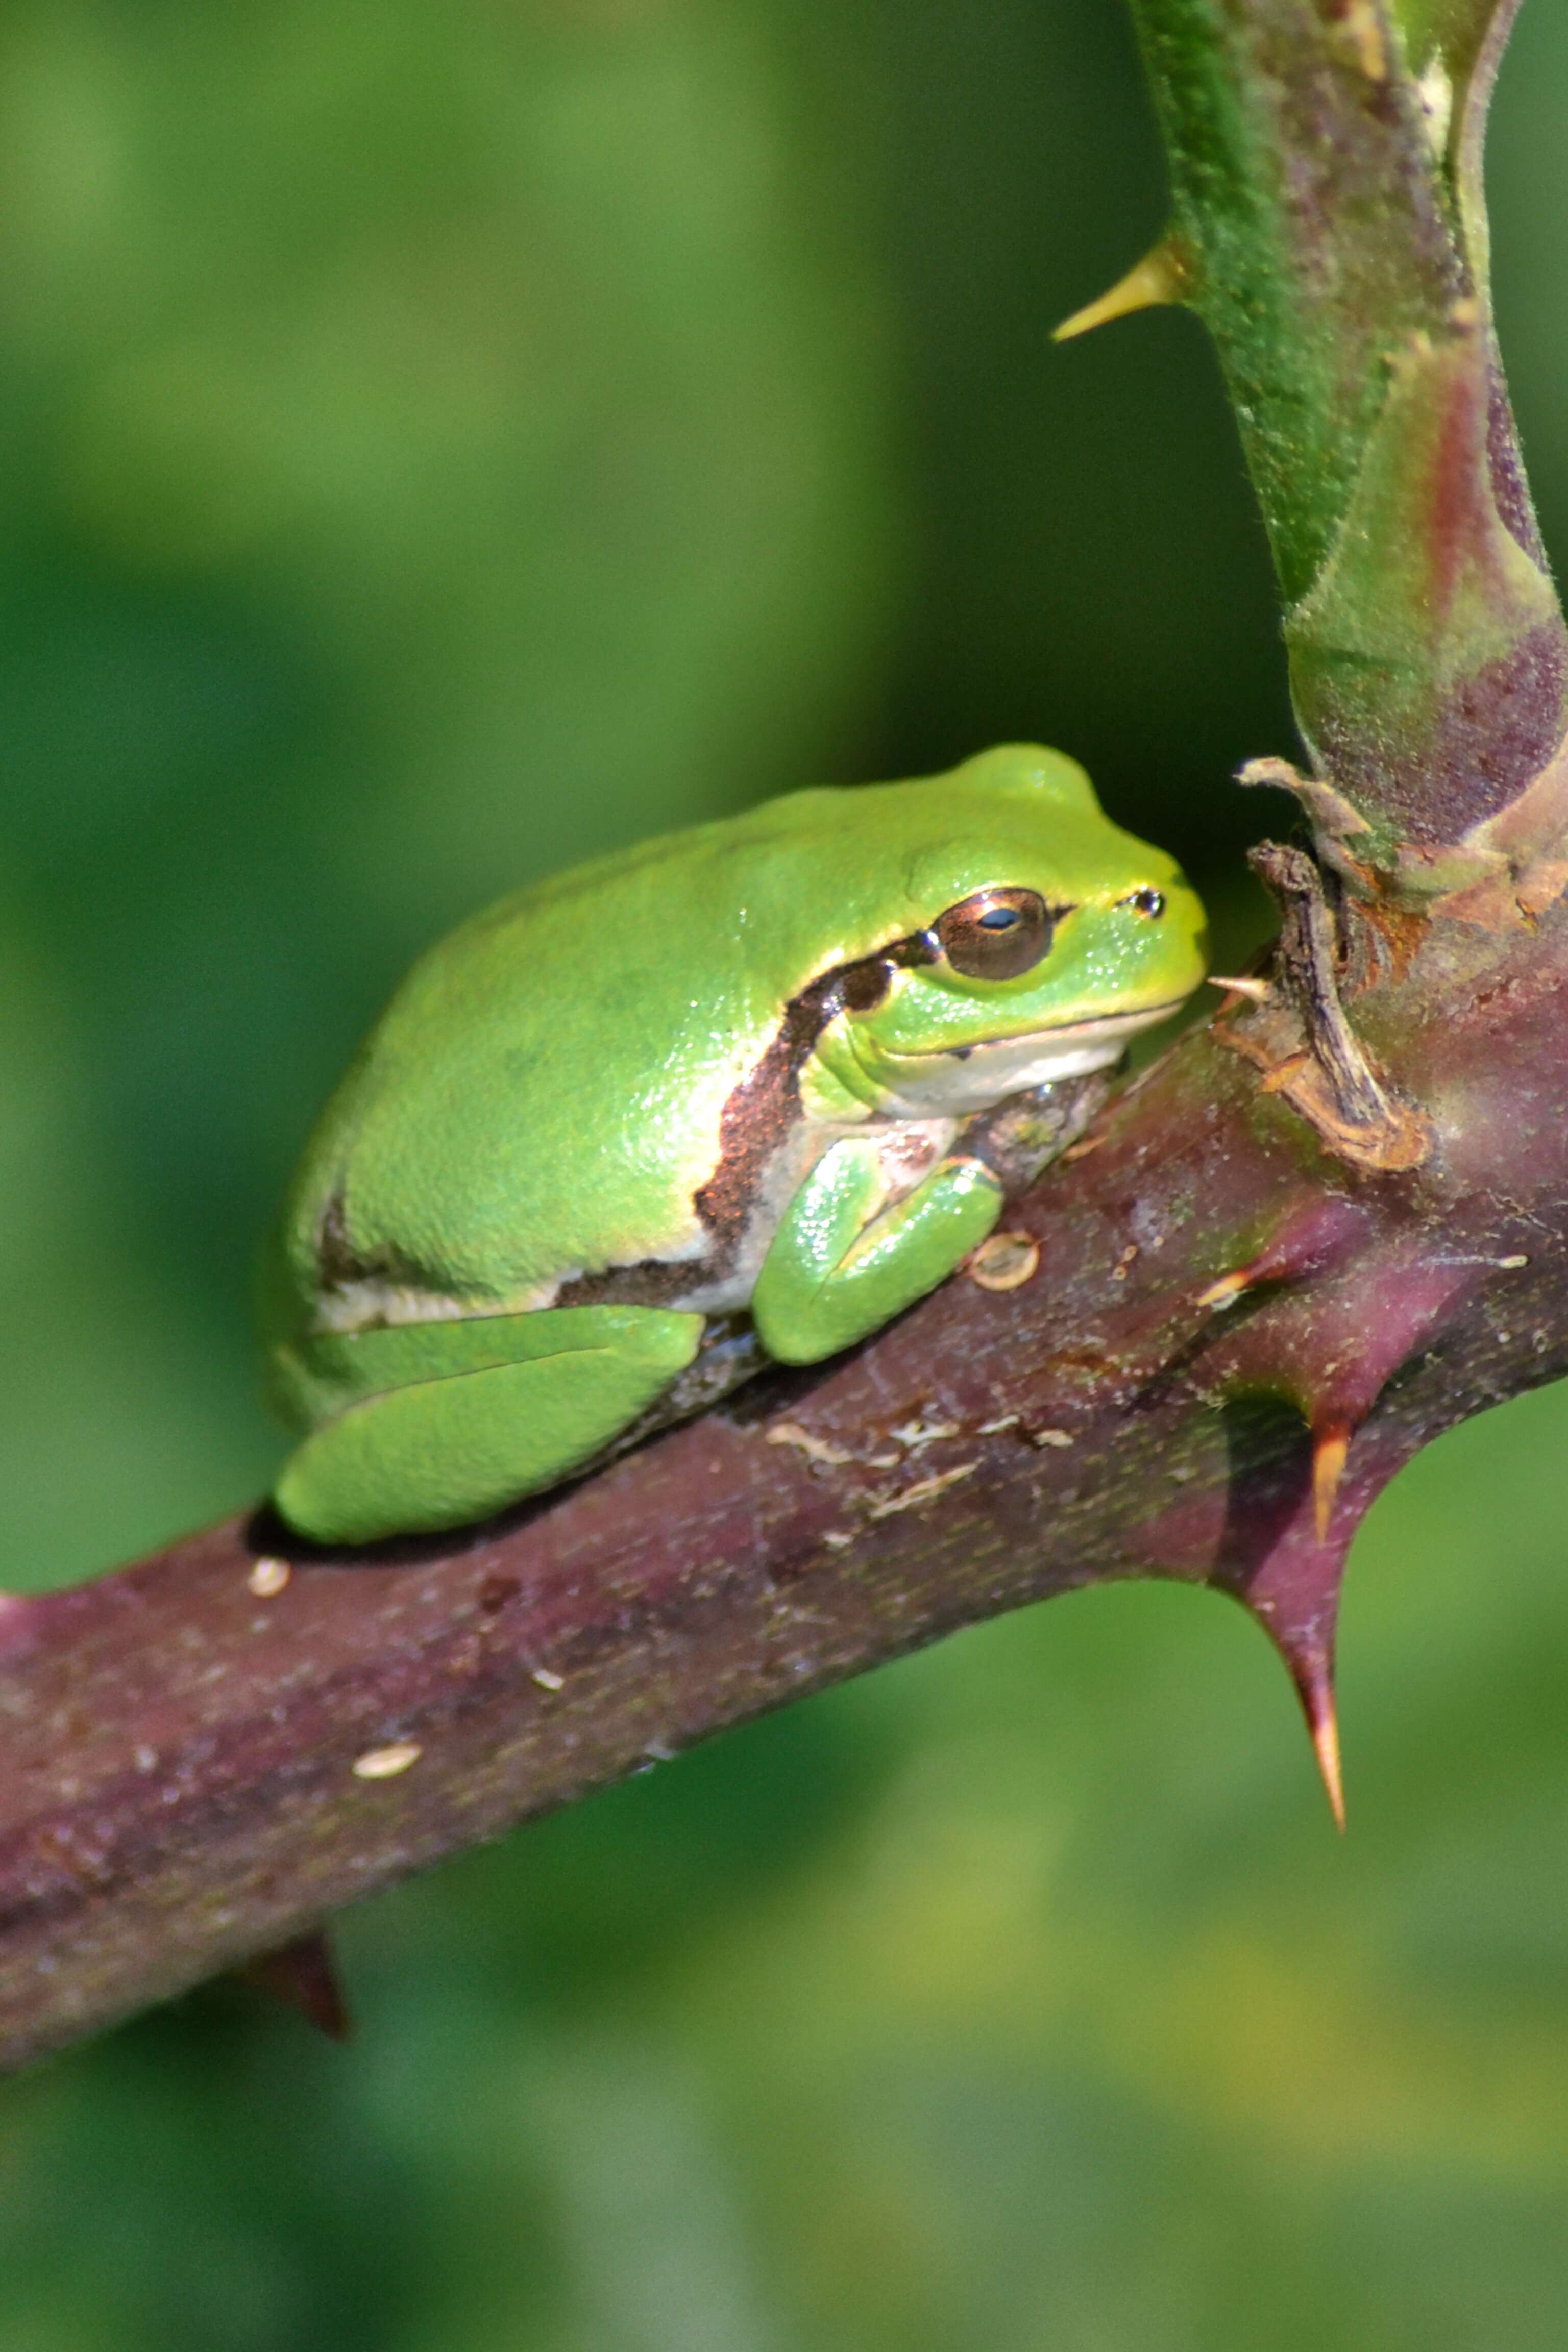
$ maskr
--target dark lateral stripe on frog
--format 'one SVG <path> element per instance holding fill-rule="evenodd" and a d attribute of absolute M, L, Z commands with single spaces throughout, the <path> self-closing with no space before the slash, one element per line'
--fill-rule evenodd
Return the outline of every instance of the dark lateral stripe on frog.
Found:
<path fill-rule="evenodd" d="M 329 1195 L 317 1229 L 316 1253 L 322 1295 L 359 1282 L 384 1282 L 411 1289 L 438 1289 L 426 1271 L 392 1242 L 385 1242 L 364 1253 L 356 1252 L 348 1234 L 344 1178 L 341 1177 Z"/>
<path fill-rule="evenodd" d="M 694 1207 L 713 1244 L 701 1257 L 674 1262 L 648 1260 L 563 1282 L 552 1304 L 559 1307 L 612 1305 L 668 1306 L 727 1276 L 732 1267 L 768 1161 L 787 1136 L 800 1108 L 800 1077 L 824 1031 L 843 1009 L 870 1012 L 886 997 L 895 969 L 933 962 L 941 953 L 932 933 L 921 930 L 820 975 L 787 1003 L 778 1028 L 754 1068 L 729 1096 L 721 1116 L 719 1160 L 713 1173 L 694 1197 Z M 317 1234 L 318 1261 L 324 1292 L 365 1281 L 392 1282 L 414 1290 L 440 1287 L 391 1242 L 357 1253 L 349 1236 L 343 1183 L 341 1179 L 325 1205 Z"/>
<path fill-rule="evenodd" d="M 694 1196 L 694 1209 L 714 1244 L 700 1259 L 673 1263 L 651 1261 L 581 1277 L 563 1286 L 554 1303 L 561 1307 L 611 1304 L 667 1306 L 726 1277 L 733 1265 L 769 1160 L 786 1139 L 800 1108 L 800 1076 L 825 1030 L 842 1010 L 871 1012 L 887 995 L 895 969 L 936 961 L 940 951 L 931 934 L 923 930 L 895 941 L 872 955 L 824 972 L 787 1003 L 780 1025 L 753 1069 L 731 1094 L 721 1115 L 719 1160 L 712 1175 Z"/>

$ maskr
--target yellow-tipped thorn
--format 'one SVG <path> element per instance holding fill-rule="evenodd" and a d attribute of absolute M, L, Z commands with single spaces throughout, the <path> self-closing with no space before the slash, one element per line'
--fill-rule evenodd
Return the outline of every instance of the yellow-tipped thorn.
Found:
<path fill-rule="evenodd" d="M 1321 1776 L 1338 1831 L 1342 1834 L 1347 1827 L 1337 1717 L 1331 1696 L 1311 1716 L 1310 1730 Z"/>
<path fill-rule="evenodd" d="M 1064 320 L 1054 330 L 1053 340 L 1058 342 L 1082 335 L 1101 325 L 1147 308 L 1183 303 L 1190 290 L 1191 274 L 1180 247 L 1169 237 L 1155 246 L 1107 292 Z"/>
<path fill-rule="evenodd" d="M 1200 1294 L 1195 1303 L 1200 1309 L 1217 1310 L 1226 1306 L 1248 1287 L 1251 1278 L 1250 1269 L 1245 1268 L 1218 1278 Z"/>
<path fill-rule="evenodd" d="M 1333 1423 L 1314 1433 L 1312 1475 L 1315 1529 L 1320 1543 L 1327 1538 L 1334 1504 L 1349 1451 L 1352 1433 L 1344 1423 Z"/>
<path fill-rule="evenodd" d="M 1258 1004 L 1269 1003 L 1275 994 L 1273 983 L 1267 979 L 1246 976 L 1223 976 L 1210 974 L 1206 984 L 1226 992 L 1240 995 Z"/>

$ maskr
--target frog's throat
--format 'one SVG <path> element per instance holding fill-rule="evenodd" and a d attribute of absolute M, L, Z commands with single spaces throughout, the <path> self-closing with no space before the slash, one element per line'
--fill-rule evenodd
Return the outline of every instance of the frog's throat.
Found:
<path fill-rule="evenodd" d="M 1118 1058 L 1128 1038 L 1175 1013 L 1185 999 L 1179 996 L 1154 1005 L 1086 1020 L 1053 1024 L 972 1045 L 901 1054 L 874 1045 L 847 1024 L 823 1040 L 822 1057 L 837 1084 L 873 1111 L 898 1118 L 966 1115 L 992 1108 L 1007 1097 L 1105 1068 Z"/>

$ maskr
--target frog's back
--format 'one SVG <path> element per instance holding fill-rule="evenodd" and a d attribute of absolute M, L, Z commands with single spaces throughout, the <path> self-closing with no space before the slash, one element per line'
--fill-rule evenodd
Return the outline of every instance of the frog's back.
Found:
<path fill-rule="evenodd" d="M 817 862 L 779 833 L 740 819 L 645 845 L 529 887 L 476 916 L 428 951 L 407 975 L 325 1110 L 285 1207 L 271 1307 L 286 1328 L 318 1318 L 323 1292 L 338 1294 L 344 1324 L 408 1312 L 544 1304 L 556 1283 L 616 1267 L 700 1255 L 706 1242 L 692 1196 L 718 1163 L 723 1104 L 765 1048 L 782 1005 L 834 951 L 833 925 L 822 919 Z"/>

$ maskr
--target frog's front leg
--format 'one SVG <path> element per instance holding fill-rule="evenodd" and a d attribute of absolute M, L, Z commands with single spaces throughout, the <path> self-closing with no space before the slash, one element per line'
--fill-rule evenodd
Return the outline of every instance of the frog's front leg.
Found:
<path fill-rule="evenodd" d="M 702 1337 L 703 1316 L 653 1308 L 600 1307 L 418 1323 L 309 1339 L 278 1351 L 274 1368 L 279 1399 L 294 1421 L 312 1426 L 288 1461 L 274 1491 L 278 1507 L 293 1527 L 320 1542 L 360 1544 L 396 1534 L 437 1531 L 482 1518 L 567 1475 L 613 1440 L 691 1363 Z"/>
<path fill-rule="evenodd" d="M 935 1287 L 994 1226 L 1003 1206 L 1003 1189 L 991 1171 L 973 1158 L 950 1155 L 910 1192 L 890 1204 L 880 1148 L 871 1137 L 839 1140 L 817 1163 L 791 1202 L 769 1247 L 751 1301 L 755 1326 L 770 1354 L 786 1362 L 813 1362 L 859 1340 Z"/>

